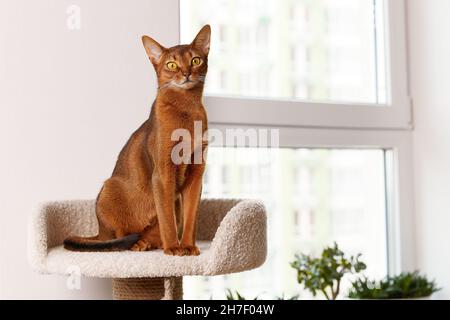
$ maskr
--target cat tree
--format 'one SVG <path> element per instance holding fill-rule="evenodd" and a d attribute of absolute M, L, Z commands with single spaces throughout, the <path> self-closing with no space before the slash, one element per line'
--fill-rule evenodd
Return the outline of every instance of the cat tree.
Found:
<path fill-rule="evenodd" d="M 43 203 L 30 218 L 28 254 L 31 267 L 41 273 L 67 275 L 75 270 L 85 277 L 113 278 L 113 299 L 182 299 L 182 277 L 188 275 L 201 275 L 205 276 L 220 275 L 239 272 L 259 267 L 265 261 L 267 248 L 266 239 L 266 215 L 264 206 L 259 201 L 249 200 L 221 200 L 212 199 L 200 201 L 197 242 L 202 253 L 198 256 L 175 257 L 163 254 L 161 250 L 142 252 L 127 251 L 113 252 L 74 252 L 66 250 L 62 247 L 63 239 L 70 235 L 91 236 L 97 234 L 98 226 L 95 214 L 95 204 L 94 200 L 82 201 L 66 201 Z"/>

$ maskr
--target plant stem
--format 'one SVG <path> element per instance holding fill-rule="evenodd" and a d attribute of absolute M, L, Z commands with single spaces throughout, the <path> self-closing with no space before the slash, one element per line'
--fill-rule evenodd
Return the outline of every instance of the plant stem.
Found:
<path fill-rule="evenodd" d="M 326 291 L 325 290 L 325 289 L 320 290 L 322 291 L 322 292 L 325 296 L 327 300 L 330 300 L 330 298 Z"/>
<path fill-rule="evenodd" d="M 340 288 L 341 279 L 338 279 L 337 282 L 336 288 L 333 292 L 333 287 L 332 290 L 332 299 L 334 300 L 336 299 L 338 294 L 339 294 Z"/>

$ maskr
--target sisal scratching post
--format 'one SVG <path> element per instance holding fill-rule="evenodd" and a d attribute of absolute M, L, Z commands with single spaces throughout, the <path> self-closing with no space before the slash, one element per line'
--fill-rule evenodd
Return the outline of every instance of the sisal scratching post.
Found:
<path fill-rule="evenodd" d="M 161 278 L 133 278 L 113 279 L 113 299 L 116 300 L 181 300 L 183 296 L 182 277 L 167 277 Z"/>

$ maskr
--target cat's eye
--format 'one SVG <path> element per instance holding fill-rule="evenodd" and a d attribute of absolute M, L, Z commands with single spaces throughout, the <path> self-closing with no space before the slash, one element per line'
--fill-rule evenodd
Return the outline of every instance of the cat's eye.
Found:
<path fill-rule="evenodd" d="M 201 61 L 202 60 L 198 57 L 194 57 L 191 61 L 191 64 L 192 66 L 196 66 L 200 65 Z"/>
<path fill-rule="evenodd" d="M 177 69 L 178 67 L 178 65 L 174 62 L 169 62 L 167 63 L 167 67 L 169 70 L 173 70 L 172 71 Z"/>

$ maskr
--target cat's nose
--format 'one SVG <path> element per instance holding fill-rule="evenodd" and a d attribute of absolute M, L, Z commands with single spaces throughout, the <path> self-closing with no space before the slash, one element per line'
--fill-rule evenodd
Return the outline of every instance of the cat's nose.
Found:
<path fill-rule="evenodd" d="M 187 78 L 185 79 L 189 79 L 189 78 L 191 74 L 190 72 L 184 72 L 183 75 Z"/>

